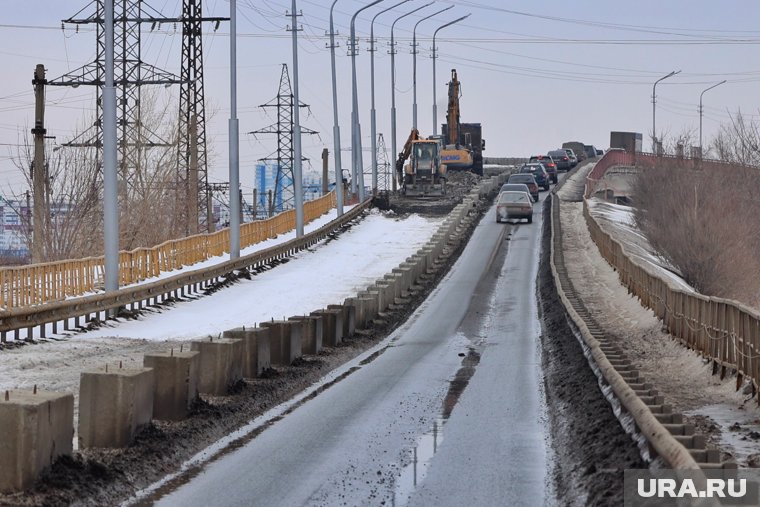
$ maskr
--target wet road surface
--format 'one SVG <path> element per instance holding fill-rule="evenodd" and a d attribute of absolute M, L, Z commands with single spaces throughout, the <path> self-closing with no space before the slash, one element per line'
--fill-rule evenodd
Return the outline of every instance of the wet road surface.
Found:
<path fill-rule="evenodd" d="M 539 252 L 541 202 L 534 206 L 534 224 L 496 225 L 493 207 L 483 218 L 456 265 L 410 319 L 379 346 L 384 351 L 369 362 L 348 364 L 345 378 L 302 404 L 248 442 L 229 451 L 169 493 L 156 500 L 157 505 L 506 505 L 538 505 L 554 502 L 547 496 L 548 437 L 545 431 L 535 282 Z"/>

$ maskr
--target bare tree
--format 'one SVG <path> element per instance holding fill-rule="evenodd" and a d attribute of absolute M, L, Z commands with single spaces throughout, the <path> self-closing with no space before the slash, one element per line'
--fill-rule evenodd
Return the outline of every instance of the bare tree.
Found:
<path fill-rule="evenodd" d="M 140 135 L 136 149 L 136 167 L 128 167 L 126 174 L 121 174 L 119 196 L 120 206 L 120 250 L 129 250 L 140 247 L 152 247 L 167 240 L 181 237 L 184 232 L 180 216 L 186 215 L 187 200 L 184 190 L 178 187 L 176 169 L 177 121 L 173 103 L 168 100 L 159 105 L 158 95 L 143 92 L 141 108 Z M 22 224 L 22 231 L 27 243 L 31 245 L 32 226 L 41 228 L 45 245 L 44 259 L 48 261 L 102 255 L 103 245 L 102 199 L 103 195 L 102 170 L 95 148 L 59 148 L 47 154 L 48 183 L 44 224 L 31 224 L 31 216 L 18 211 Z M 27 134 L 15 158 L 15 164 L 24 176 L 29 189 L 32 185 L 30 170 L 33 153 L 32 144 Z M 15 189 L 11 194 L 17 202 L 24 202 L 26 190 Z M 147 139 L 156 137 L 167 141 L 156 146 L 149 143 Z"/>

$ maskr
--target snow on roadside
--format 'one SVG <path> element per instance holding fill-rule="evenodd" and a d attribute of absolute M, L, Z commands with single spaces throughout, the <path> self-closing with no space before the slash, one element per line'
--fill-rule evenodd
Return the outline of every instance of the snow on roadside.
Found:
<path fill-rule="evenodd" d="M 121 288 L 133 287 L 154 282 L 180 274 L 185 274 L 210 267 L 223 262 L 229 260 L 229 253 L 222 254 L 224 255 L 211 257 L 203 261 L 176 269 L 162 272 L 157 276 L 148 278 L 139 282 L 123 286 Z M 269 248 L 276 246 L 296 238 L 296 234 L 295 230 L 279 235 L 261 242 L 256 243 L 240 250 L 241 257 Z M 304 226 L 304 232 L 309 233 L 317 230 L 337 218 L 337 209 L 331 209 L 331 210 L 310 222 Z M 78 296 L 73 296 L 66 299 L 76 299 L 76 298 L 94 294 L 97 292 L 89 292 Z M 344 212 L 349 211 L 357 205 L 345 205 Z"/>
<path fill-rule="evenodd" d="M 78 336 L 77 339 L 116 337 L 155 340 L 186 340 L 218 334 L 233 327 L 300 314 L 305 314 L 333 303 L 339 303 L 384 275 L 415 252 L 427 241 L 441 221 L 414 215 L 399 219 L 373 211 L 369 216 L 340 236 L 338 240 L 320 244 L 315 248 L 299 252 L 286 263 L 257 275 L 250 280 L 243 280 L 230 287 L 194 301 L 177 303 L 174 308 L 161 313 L 143 315 L 139 320 L 125 321 Z"/>
<path fill-rule="evenodd" d="M 622 243 L 627 253 L 635 259 L 648 265 L 652 268 L 652 272 L 669 281 L 673 287 L 689 292 L 695 292 L 693 288 L 677 273 L 675 268 L 662 258 L 655 250 L 646 237 L 636 226 L 633 214 L 633 209 L 630 207 L 606 202 L 597 198 L 590 198 L 587 202 L 592 216 L 602 228 L 616 239 Z"/>
<path fill-rule="evenodd" d="M 34 384 L 44 390 L 72 392 L 78 399 L 80 372 L 106 364 L 117 365 L 121 362 L 125 368 L 141 367 L 144 354 L 178 348 L 183 341 L 218 334 L 230 328 L 309 312 L 334 303 L 339 303 L 384 275 L 419 249 L 432 235 L 444 217 L 427 218 L 416 215 L 398 217 L 373 210 L 369 215 L 333 240 L 326 240 L 293 256 L 288 262 L 194 301 L 181 302 L 161 312 L 147 310 L 138 320 L 113 322 L 106 327 L 90 332 L 57 337 L 35 344 L 0 351 L 0 389 L 31 389 Z"/>

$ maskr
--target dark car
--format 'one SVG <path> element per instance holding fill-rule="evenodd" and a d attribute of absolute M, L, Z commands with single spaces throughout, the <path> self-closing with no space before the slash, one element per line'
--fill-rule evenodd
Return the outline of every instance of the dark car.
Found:
<path fill-rule="evenodd" d="M 588 158 L 594 158 L 597 156 L 597 152 L 596 148 L 592 145 L 584 145 L 584 150 L 587 157 Z"/>
<path fill-rule="evenodd" d="M 555 161 L 552 156 L 548 155 L 536 155 L 538 156 L 533 156 L 529 159 L 529 163 L 541 163 L 544 167 L 546 171 L 549 175 L 552 183 L 557 183 L 558 179 L 558 167 Z"/>
<path fill-rule="evenodd" d="M 562 149 L 558 149 L 556 150 L 551 150 L 548 154 L 555 162 L 558 170 L 562 171 L 562 170 L 566 171 L 570 170 L 573 166 L 570 158 L 566 151 Z M 556 183 L 556 181 L 553 182 Z"/>
<path fill-rule="evenodd" d="M 532 174 L 535 179 L 537 184 L 545 190 L 549 190 L 551 178 L 542 163 L 530 163 L 522 166 L 519 171 L 521 173 L 525 173 Z"/>
<path fill-rule="evenodd" d="M 569 149 L 564 149 L 564 150 L 569 158 L 570 162 L 571 168 L 575 167 L 578 164 L 579 160 L 573 150 L 568 148 Z"/>
<path fill-rule="evenodd" d="M 539 199 L 539 187 L 533 175 L 528 173 L 520 174 L 519 173 L 510 175 L 508 181 L 509 184 L 524 184 L 528 186 L 529 192 L 532 198 L 537 202 Z"/>

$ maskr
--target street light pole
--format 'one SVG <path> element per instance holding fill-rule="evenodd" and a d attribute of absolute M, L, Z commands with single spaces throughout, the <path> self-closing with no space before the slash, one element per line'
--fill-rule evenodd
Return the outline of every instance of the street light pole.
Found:
<path fill-rule="evenodd" d="M 385 0 L 374 0 L 374 1 L 355 12 L 351 19 L 350 26 L 350 36 L 352 71 L 352 160 L 353 164 L 352 173 L 352 191 L 356 192 L 357 185 L 360 203 L 364 201 L 363 163 L 361 149 L 361 130 L 359 120 L 357 83 L 356 72 L 356 56 L 358 49 L 356 41 L 355 26 L 355 20 L 359 13 Z"/>
<path fill-rule="evenodd" d="M 230 118 L 228 122 L 229 140 L 229 177 L 230 193 L 229 197 L 230 203 L 230 259 L 237 259 L 240 255 L 240 211 L 239 176 L 239 123 L 237 117 L 237 79 L 236 66 L 237 62 L 236 55 L 236 0 L 230 0 Z"/>
<path fill-rule="evenodd" d="M 392 24 L 391 31 L 390 51 L 391 71 L 391 139 L 392 151 L 394 159 L 398 156 L 397 145 L 396 120 L 395 89 L 396 91 L 395 57 L 396 52 L 395 45 L 394 32 L 395 24 L 402 19 L 423 9 L 431 5 L 435 2 L 432 1 L 396 18 Z M 394 166 L 392 182 L 394 192 L 397 188 L 396 171 Z"/>
<path fill-rule="evenodd" d="M 433 135 L 437 135 L 437 115 L 436 92 L 436 61 L 437 57 L 436 52 L 436 46 L 435 42 L 437 34 L 442 29 L 462 21 L 471 15 L 470 13 L 455 20 L 445 24 L 436 29 L 433 35 L 432 55 L 433 63 L 433 93 L 432 97 L 433 107 Z"/>
<path fill-rule="evenodd" d="M 454 4 L 444 9 L 438 11 L 420 19 L 414 26 L 413 33 L 412 53 L 413 55 L 413 128 L 417 129 L 417 89 L 416 84 L 417 80 L 416 78 L 417 74 L 416 57 L 417 53 L 416 30 L 418 25 L 424 21 L 453 8 Z"/>
<path fill-rule="evenodd" d="M 334 30 L 333 15 L 334 7 L 338 0 L 333 0 L 330 10 L 330 39 L 331 61 L 332 85 L 332 91 L 334 123 L 333 129 L 335 169 L 336 177 L 336 193 L 337 217 L 343 216 L 343 184 L 342 171 L 341 150 L 340 131 L 338 115 L 336 68 L 335 52 L 336 44 L 334 38 L 335 34 Z"/>
<path fill-rule="evenodd" d="M 699 106 L 699 139 L 700 155 L 701 159 L 703 155 L 703 106 L 702 99 L 705 92 L 710 90 L 728 81 L 724 80 L 720 82 L 709 87 L 702 91 L 700 95 Z"/>
<path fill-rule="evenodd" d="M 375 50 L 374 28 L 374 24 L 377 17 L 386 12 L 402 5 L 411 0 L 403 0 L 394 5 L 381 11 L 374 16 L 371 22 L 370 39 L 371 67 L 371 142 L 372 164 L 372 188 L 373 194 L 377 191 L 378 183 L 376 133 L 375 87 L 375 73 L 374 54 Z"/>
<path fill-rule="evenodd" d="M 117 141 L 116 94 L 114 78 L 114 0 L 105 0 L 104 5 L 105 65 L 105 82 L 102 90 L 103 110 L 103 161 L 104 183 L 104 242 L 105 288 L 106 292 L 115 291 L 119 286 L 119 225 L 118 210 Z M 44 169 L 36 166 L 35 170 L 39 171 Z M 34 223 L 36 228 L 41 224 Z"/>
<path fill-rule="evenodd" d="M 653 153 L 656 154 L 657 150 L 656 143 L 657 145 L 656 126 L 656 86 L 659 82 L 671 77 L 681 72 L 680 70 L 676 71 L 672 71 L 668 74 L 655 81 L 653 88 L 652 96 L 653 110 L 653 127 L 652 131 L 653 145 Z"/>

